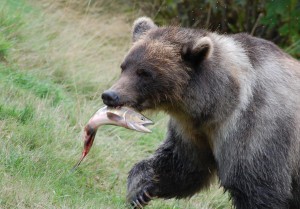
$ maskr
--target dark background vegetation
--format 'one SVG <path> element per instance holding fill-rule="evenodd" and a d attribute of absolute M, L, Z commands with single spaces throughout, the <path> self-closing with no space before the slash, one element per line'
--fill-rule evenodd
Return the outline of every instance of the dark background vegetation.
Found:
<path fill-rule="evenodd" d="M 179 25 L 185 27 L 200 28 L 221 33 L 232 33 L 245 32 L 255 36 L 263 38 L 271 41 L 283 48 L 286 52 L 299 59 L 300 59 L 300 0 L 150 0 L 146 1 L 134 0 L 119 0 L 109 1 L 88 0 L 84 1 L 76 1 L 76 7 L 89 8 L 90 12 L 101 13 L 103 8 L 111 10 L 119 10 L 115 6 L 121 7 L 125 10 L 134 11 L 135 14 L 150 16 L 154 21 L 160 25 Z"/>
<path fill-rule="evenodd" d="M 135 4 L 148 16 L 154 18 L 157 23 L 169 25 L 170 24 L 196 28 L 204 28 L 222 33 L 229 33 L 246 32 L 255 36 L 264 38 L 272 41 L 284 49 L 296 58 L 300 58 L 300 0 L 160 0 L 138 1 L 131 0 L 131 4 Z"/>

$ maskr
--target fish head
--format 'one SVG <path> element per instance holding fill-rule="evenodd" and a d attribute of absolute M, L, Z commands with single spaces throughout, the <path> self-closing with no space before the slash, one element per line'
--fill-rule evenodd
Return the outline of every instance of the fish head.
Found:
<path fill-rule="evenodd" d="M 128 113 L 126 119 L 126 121 L 128 128 L 141 132 L 148 133 L 152 132 L 146 126 L 154 124 L 151 120 L 140 114 L 136 112 L 132 115 Z"/>
<path fill-rule="evenodd" d="M 120 109 L 108 109 L 107 112 L 107 116 L 110 120 L 114 121 L 116 125 L 122 126 L 129 129 L 137 131 L 146 133 L 150 133 L 152 131 L 145 127 L 146 126 L 154 124 L 151 120 L 147 118 L 143 115 L 127 107 L 123 107 Z"/>

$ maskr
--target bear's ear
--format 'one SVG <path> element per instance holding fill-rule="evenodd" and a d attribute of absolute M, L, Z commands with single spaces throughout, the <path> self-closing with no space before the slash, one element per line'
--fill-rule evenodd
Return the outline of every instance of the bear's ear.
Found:
<path fill-rule="evenodd" d="M 196 40 L 188 43 L 184 45 L 183 46 L 181 50 L 181 55 L 183 60 L 195 66 L 196 66 L 205 59 L 211 58 L 213 49 L 213 44 L 211 38 L 207 37 L 203 37 Z"/>
<path fill-rule="evenodd" d="M 135 21 L 133 25 L 132 36 L 132 41 L 135 42 L 144 34 L 149 30 L 157 27 L 153 21 L 150 18 L 146 17 L 141 17 L 136 20 Z"/>

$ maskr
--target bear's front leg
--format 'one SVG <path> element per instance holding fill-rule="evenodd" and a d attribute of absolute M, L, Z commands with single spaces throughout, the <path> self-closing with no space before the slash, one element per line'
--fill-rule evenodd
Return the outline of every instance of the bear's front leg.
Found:
<path fill-rule="evenodd" d="M 182 198 L 191 196 L 210 183 L 210 178 L 215 170 L 215 165 L 214 158 L 210 150 L 204 142 L 201 146 L 197 146 L 187 139 L 184 139 L 176 130 L 171 127 L 167 138 L 164 142 L 151 158 L 142 161 L 136 164 L 129 173 L 128 182 L 128 189 L 127 200 L 136 208 L 140 208 L 148 204 L 151 199 L 156 197 L 166 199 L 175 197 L 178 198 Z"/>
<path fill-rule="evenodd" d="M 154 172 L 152 168 L 152 160 L 150 159 L 148 160 L 144 160 L 136 164 L 131 170 L 128 177 L 128 186 L 127 190 L 128 192 L 127 197 L 127 201 L 135 208 L 141 208 L 149 203 L 153 198 L 157 196 L 158 188 L 158 186 L 155 182 L 155 176 Z"/>

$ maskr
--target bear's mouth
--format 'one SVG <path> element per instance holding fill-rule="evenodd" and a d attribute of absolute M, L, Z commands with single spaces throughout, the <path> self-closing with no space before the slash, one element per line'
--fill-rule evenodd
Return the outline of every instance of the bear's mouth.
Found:
<path fill-rule="evenodd" d="M 147 104 L 146 106 L 147 102 L 131 102 L 127 101 L 129 102 L 123 102 L 114 107 L 114 108 L 123 107 L 128 107 L 138 112 L 141 112 L 147 109 L 148 109 Z"/>
<path fill-rule="evenodd" d="M 138 112 L 142 112 L 146 110 L 151 109 L 151 107 L 147 101 L 145 101 L 141 103 L 129 103 L 124 106 L 127 106 L 133 109 Z"/>
<path fill-rule="evenodd" d="M 108 104 L 104 102 L 107 106 L 115 108 L 122 107 L 128 107 L 136 111 L 137 112 L 141 112 L 145 110 L 152 109 L 154 108 L 150 101 L 146 99 L 147 100 L 142 99 L 142 98 L 135 100 L 125 100 L 125 98 L 121 96 L 118 102 L 113 105 L 109 104 Z"/>
<path fill-rule="evenodd" d="M 144 110 L 144 109 L 141 105 L 134 103 L 121 103 L 123 104 L 114 105 L 116 106 L 108 105 L 107 105 L 108 107 L 115 108 L 127 107 L 132 109 L 137 112 L 140 112 Z"/>

